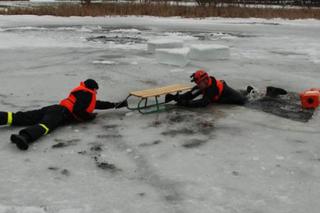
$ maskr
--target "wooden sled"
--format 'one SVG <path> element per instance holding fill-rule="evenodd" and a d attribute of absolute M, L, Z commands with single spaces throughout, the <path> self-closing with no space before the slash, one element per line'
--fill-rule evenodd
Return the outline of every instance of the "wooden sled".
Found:
<path fill-rule="evenodd" d="M 164 101 L 160 102 L 159 97 L 160 99 L 160 96 L 172 93 L 179 93 L 188 90 L 192 89 L 192 85 L 182 84 L 173 84 L 175 85 L 170 85 L 168 86 L 150 89 L 138 91 L 130 92 L 129 96 L 125 99 L 127 100 L 131 97 L 135 97 L 139 99 L 140 99 L 136 107 L 127 106 L 129 107 L 126 107 L 130 110 L 137 110 L 141 113 L 144 114 L 148 114 L 163 111 L 169 108 L 168 107 Z M 150 102 L 150 99 L 154 99 L 154 101 Z"/>

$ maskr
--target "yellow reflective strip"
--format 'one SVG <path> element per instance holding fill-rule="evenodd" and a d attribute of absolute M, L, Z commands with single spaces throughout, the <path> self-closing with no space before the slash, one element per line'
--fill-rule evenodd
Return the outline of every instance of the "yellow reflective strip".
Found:
<path fill-rule="evenodd" d="M 41 127 L 45 129 L 45 131 L 44 135 L 48 134 L 49 130 L 49 129 L 46 125 L 42 124 L 39 124 Z"/>
<path fill-rule="evenodd" d="M 9 125 L 11 125 L 13 121 L 13 113 L 11 112 L 6 113 L 8 114 L 8 118 L 7 123 Z"/>

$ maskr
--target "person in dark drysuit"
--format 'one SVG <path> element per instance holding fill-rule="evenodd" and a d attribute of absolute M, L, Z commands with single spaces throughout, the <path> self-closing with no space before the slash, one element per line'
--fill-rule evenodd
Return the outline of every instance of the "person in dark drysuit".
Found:
<path fill-rule="evenodd" d="M 206 72 L 202 70 L 199 70 L 190 76 L 192 78 L 190 82 L 194 82 L 197 84 L 191 90 L 183 94 L 177 94 L 175 95 L 171 94 L 167 94 L 165 98 L 165 102 L 167 103 L 171 101 L 176 101 L 178 106 L 193 107 L 205 107 L 212 103 L 232 104 L 237 105 L 244 105 L 247 100 L 246 96 L 228 86 L 225 81 L 216 79 L 212 76 L 211 76 Z M 203 96 L 199 99 L 195 99 L 200 96 Z"/>
<path fill-rule="evenodd" d="M 73 123 L 91 121 L 96 117 L 96 113 L 92 112 L 96 109 L 100 110 L 125 107 L 128 105 L 127 101 L 116 103 L 96 100 L 96 94 L 99 87 L 96 81 L 91 79 L 88 79 L 72 90 L 67 98 L 61 101 L 60 104 L 48 106 L 40 109 L 23 112 L 20 111 L 15 113 L 9 112 L 0 112 L 0 125 L 21 126 L 30 126 L 18 132 L 20 133 L 11 135 L 11 142 L 15 144 L 21 150 L 27 150 L 30 144 L 38 139 L 42 136 L 46 135 L 60 126 Z"/>

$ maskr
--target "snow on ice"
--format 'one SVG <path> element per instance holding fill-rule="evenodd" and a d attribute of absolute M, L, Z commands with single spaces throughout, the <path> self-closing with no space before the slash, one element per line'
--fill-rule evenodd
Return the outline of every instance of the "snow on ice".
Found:
<path fill-rule="evenodd" d="M 119 110 L 99 111 L 96 121 L 61 128 L 35 143 L 28 152 L 21 152 L 9 142 L 10 134 L 18 132 L 20 128 L 2 127 L 0 141 L 0 213 L 30 213 L 102 213 L 106 212 L 115 213 L 246 213 L 250 212 L 279 213 L 297 212 L 318 213 L 320 208 L 318 200 L 320 196 L 320 118 L 318 110 L 309 122 L 301 123 L 244 107 L 234 106 L 212 106 L 201 110 L 177 109 L 162 113 L 143 116 L 125 109 Z M 98 99 L 118 102 L 128 96 L 128 92 L 176 83 L 188 83 L 190 74 L 201 67 L 219 79 L 223 79 L 234 88 L 245 88 L 249 84 L 261 91 L 268 85 L 278 86 L 294 92 L 320 86 L 320 22 L 316 20 L 246 19 L 231 19 L 217 18 L 199 19 L 144 17 L 63 17 L 41 16 L 0 16 L 0 111 L 28 110 L 57 103 L 68 94 L 69 90 L 87 78 L 95 78 L 100 84 Z M 182 68 L 157 62 L 155 55 L 148 53 L 148 42 L 159 38 L 171 41 L 178 38 L 177 47 L 160 47 L 166 49 L 186 47 L 193 45 L 222 45 L 230 47 L 230 60 L 194 60 Z M 173 53 L 166 51 L 172 57 Z"/>

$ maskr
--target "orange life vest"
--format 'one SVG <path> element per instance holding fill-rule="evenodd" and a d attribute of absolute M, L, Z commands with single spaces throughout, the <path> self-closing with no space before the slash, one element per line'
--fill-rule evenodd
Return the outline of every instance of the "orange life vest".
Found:
<path fill-rule="evenodd" d="M 222 80 L 217 80 L 216 78 L 215 82 L 216 80 L 216 86 L 218 90 L 218 95 L 216 95 L 214 96 L 212 101 L 215 102 L 217 102 L 220 98 L 222 94 L 224 88 L 224 84 Z M 213 82 L 213 80 L 210 76 L 209 83 L 209 85 L 212 86 Z"/>
<path fill-rule="evenodd" d="M 218 101 L 220 98 L 222 94 L 224 88 L 224 84 L 223 81 L 219 80 L 216 80 L 216 83 L 219 93 L 218 95 L 214 96 L 213 100 L 216 101 Z"/>
<path fill-rule="evenodd" d="M 81 82 L 80 85 L 72 90 L 69 95 L 68 98 L 64 99 L 60 102 L 60 105 L 65 107 L 72 113 L 73 113 L 74 105 L 76 102 L 77 101 L 75 96 L 72 94 L 78 91 L 84 91 L 90 93 L 92 96 L 91 101 L 89 105 L 86 110 L 86 112 L 91 113 L 94 111 L 96 104 L 96 92 L 93 90 L 87 88 L 83 82 Z"/>

